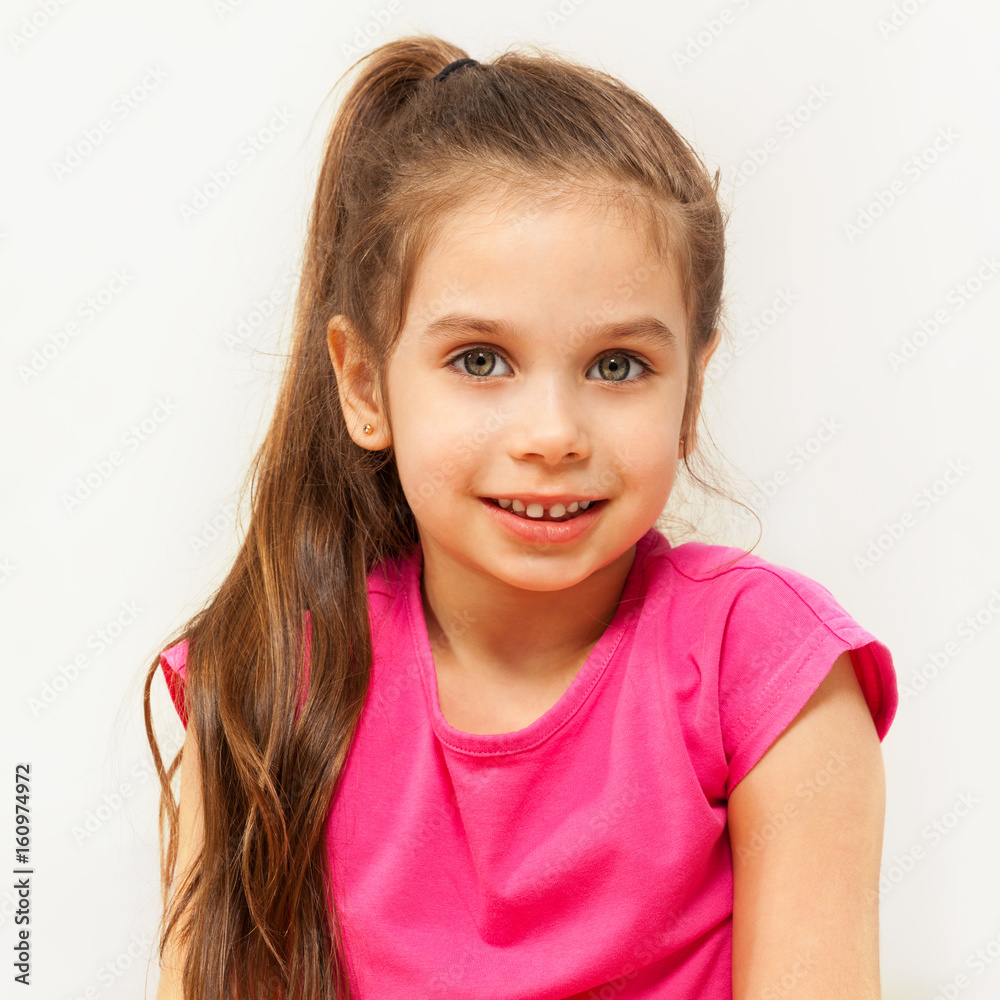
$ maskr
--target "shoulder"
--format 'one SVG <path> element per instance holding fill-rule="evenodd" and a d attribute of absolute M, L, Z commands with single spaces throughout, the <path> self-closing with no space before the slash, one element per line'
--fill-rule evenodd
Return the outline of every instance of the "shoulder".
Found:
<path fill-rule="evenodd" d="M 732 583 L 758 582 L 770 578 L 784 583 L 792 589 L 803 586 L 824 588 L 814 580 L 794 569 L 770 561 L 758 555 L 740 548 L 691 541 L 677 546 L 666 546 L 664 552 L 676 573 L 692 582 L 709 583 L 718 580 L 726 580 Z"/>
<path fill-rule="evenodd" d="M 871 639 L 845 611 L 826 587 L 804 574 L 738 548 L 695 542 L 672 546 L 661 536 L 646 553 L 642 607 L 643 631 L 654 638 L 656 645 L 668 648 L 675 661 L 683 656 L 697 662 L 700 676 L 717 678 L 721 702 L 727 702 L 729 682 L 765 680 L 780 666 L 797 660 L 825 642 L 842 642 L 845 647 L 858 645 Z"/>
<path fill-rule="evenodd" d="M 839 656 L 848 654 L 881 740 L 887 732 L 899 701 L 891 651 L 849 614 L 827 587 L 804 573 L 737 548 L 693 542 L 671 547 L 664 538 L 648 551 L 646 599 L 643 610 L 645 632 L 673 675 L 689 676 L 716 701 L 722 742 L 731 767 L 729 789 L 737 783 L 818 688 Z"/>
<path fill-rule="evenodd" d="M 661 544 L 655 543 L 649 554 L 654 586 L 669 593 L 674 601 L 675 611 L 684 606 L 693 607 L 703 617 L 706 612 L 723 613 L 727 619 L 733 614 L 782 612 L 792 608 L 807 621 L 823 621 L 835 626 L 850 620 L 828 589 L 816 580 L 795 569 L 772 562 L 762 557 L 735 547 L 694 542 L 672 546 L 664 538 Z"/>

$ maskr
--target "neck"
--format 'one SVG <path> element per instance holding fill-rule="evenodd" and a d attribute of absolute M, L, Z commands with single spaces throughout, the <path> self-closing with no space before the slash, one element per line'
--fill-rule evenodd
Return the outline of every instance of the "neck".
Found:
<path fill-rule="evenodd" d="M 464 565 L 434 547 L 424 548 L 421 599 L 436 663 L 461 672 L 470 679 L 489 678 L 544 683 L 585 659 L 613 619 L 637 550 L 634 544 L 619 557 L 573 586 L 553 591 L 524 590 Z"/>

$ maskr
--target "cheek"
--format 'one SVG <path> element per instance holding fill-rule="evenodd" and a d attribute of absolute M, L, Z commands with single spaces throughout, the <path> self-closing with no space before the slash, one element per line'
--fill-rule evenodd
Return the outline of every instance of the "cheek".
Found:
<path fill-rule="evenodd" d="M 634 486 L 642 487 L 652 494 L 656 494 L 669 487 L 673 480 L 676 467 L 676 454 L 666 442 L 646 440 L 639 451 L 638 446 L 627 464 L 623 464 L 622 472 L 624 478 Z"/>
<path fill-rule="evenodd" d="M 398 458 L 402 479 L 404 467 L 416 466 L 443 470 L 448 475 L 472 468 L 488 456 L 491 448 L 497 448 L 498 437 L 513 415 L 513 409 L 500 395 L 491 393 L 472 393 L 453 388 L 444 377 L 434 376 L 418 384 L 415 379 L 401 385 L 389 380 L 394 436 L 399 452 L 410 452 Z"/>
<path fill-rule="evenodd" d="M 678 447 L 679 417 L 668 416 L 661 412 L 656 419 L 645 422 L 641 433 L 623 435 L 607 450 L 617 482 L 645 508 L 658 512 L 666 503 L 675 481 Z"/>
<path fill-rule="evenodd" d="M 437 394 L 428 390 L 418 361 L 405 356 L 392 358 L 387 374 L 386 388 L 391 415 L 393 444 L 401 476 L 405 487 L 407 475 L 419 474 L 422 466 L 439 464 L 438 452 L 446 449 L 450 423 L 446 405 Z"/>
<path fill-rule="evenodd" d="M 415 511 L 431 500 L 441 501 L 454 488 L 461 490 L 469 479 L 470 449 L 462 415 L 443 411 L 441 406 L 429 401 L 415 406 L 392 399 L 393 440 L 395 459 L 404 493 Z"/>
<path fill-rule="evenodd" d="M 619 420 L 615 420 L 613 415 L 599 422 L 599 433 L 601 442 L 613 462 L 619 466 L 624 474 L 645 477 L 656 477 L 676 453 L 680 422 L 680 414 L 664 406 L 658 406 L 645 413 L 628 413 Z"/>

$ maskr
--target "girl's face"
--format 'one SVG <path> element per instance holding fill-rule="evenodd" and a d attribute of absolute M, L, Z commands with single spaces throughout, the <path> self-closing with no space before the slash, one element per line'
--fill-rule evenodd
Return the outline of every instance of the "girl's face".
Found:
<path fill-rule="evenodd" d="M 654 524 L 666 504 L 674 481 L 687 380 L 687 327 L 677 274 L 655 258 L 624 217 L 595 205 L 535 208 L 512 217 L 494 203 L 463 210 L 443 226 L 418 270 L 401 339 L 389 361 L 386 384 L 395 454 L 403 489 L 415 515 L 425 553 L 455 561 L 472 571 L 526 590 L 557 590 L 572 586 L 623 555 Z M 500 500 L 542 501 L 547 518 L 552 500 L 601 500 L 584 518 L 587 528 L 566 541 L 542 537 L 541 521 L 526 516 L 513 526 L 514 514 L 493 503 Z"/>

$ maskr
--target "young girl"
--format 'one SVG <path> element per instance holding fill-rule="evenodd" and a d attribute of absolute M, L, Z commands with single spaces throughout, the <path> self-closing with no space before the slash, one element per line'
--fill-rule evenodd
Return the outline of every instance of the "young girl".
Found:
<path fill-rule="evenodd" d="M 719 339 L 725 239 L 716 183 L 689 146 L 649 103 L 607 74 L 543 53 L 509 52 L 482 64 L 435 37 L 396 39 L 366 55 L 330 131 L 310 220 L 289 368 L 270 430 L 253 467 L 252 519 L 233 569 L 216 594 L 149 667 L 145 719 L 171 829 L 163 860 L 165 913 L 159 998 L 197 998 L 654 998 L 878 998 L 878 877 L 885 793 L 880 743 L 898 706 L 891 654 L 816 582 L 738 548 L 670 540 L 656 528 L 680 465 L 692 471 L 704 369 Z M 150 682 L 161 669 L 187 733 L 181 753 L 165 770 L 150 723 Z M 169 787 L 182 759 L 179 807 Z"/>

